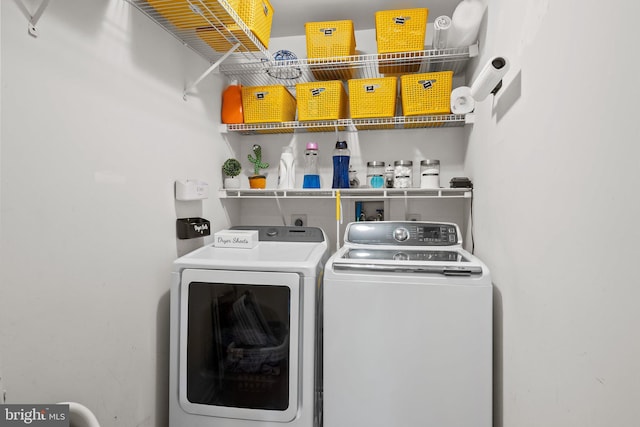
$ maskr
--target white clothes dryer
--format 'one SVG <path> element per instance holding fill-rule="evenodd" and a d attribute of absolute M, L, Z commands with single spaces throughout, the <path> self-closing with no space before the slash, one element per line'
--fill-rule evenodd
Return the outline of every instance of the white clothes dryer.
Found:
<path fill-rule="evenodd" d="M 324 285 L 324 351 L 323 355 L 324 423 L 325 427 L 428 427 L 490 427 L 492 423 L 492 286 L 488 268 L 477 258 L 463 249 L 459 226 L 450 223 L 380 221 L 347 224 L 343 246 L 326 263 Z"/>
<path fill-rule="evenodd" d="M 205 246 L 176 260 L 174 264 L 170 316 L 170 427 L 315 427 L 321 423 L 320 333 L 317 317 L 324 266 L 329 256 L 326 237 L 321 229 L 310 227 L 257 226 L 253 227 L 234 227 L 230 229 L 257 230 L 259 234 L 258 245 L 250 249 Z"/>

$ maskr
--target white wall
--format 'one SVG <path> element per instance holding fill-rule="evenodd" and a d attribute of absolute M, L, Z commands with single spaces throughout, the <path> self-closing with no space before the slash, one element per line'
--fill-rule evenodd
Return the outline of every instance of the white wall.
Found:
<path fill-rule="evenodd" d="M 228 144 L 217 133 L 220 77 L 210 76 L 198 88 L 200 95 L 183 102 L 181 90 L 207 67 L 203 61 L 124 2 L 92 0 L 81 2 L 51 2 L 39 24 L 39 39 L 26 35 L 26 19 L 14 2 L 1 2 L 0 231 L 0 367 L 9 402 L 51 402 L 74 399 L 93 409 L 104 426 L 161 426 L 166 424 L 167 298 L 171 260 L 200 242 L 176 242 L 174 222 L 177 216 L 204 215 L 219 229 L 228 223 L 216 198 L 198 204 L 173 201 L 173 181 L 186 178 L 205 179 L 215 190 L 220 184 L 219 166 L 232 148 L 244 155 L 255 139 L 237 136 Z M 385 145 L 402 148 L 398 155 L 451 155 L 451 176 L 464 169 L 475 183 L 476 253 L 490 265 L 496 286 L 497 426 L 634 426 L 640 417 L 640 341 L 636 340 L 640 314 L 636 307 L 640 295 L 632 269 L 636 261 L 640 232 L 634 226 L 640 212 L 634 185 L 640 179 L 640 135 L 630 106 L 639 94 L 634 81 L 639 74 L 634 33 L 640 6 L 619 0 L 602 9 L 602 3 L 490 0 L 478 64 L 495 53 L 508 56 L 513 66 L 497 99 L 479 104 L 474 128 L 447 132 L 362 132 L 358 138 L 373 159 Z M 324 135 L 321 148 L 327 157 L 333 138 Z M 286 135 L 274 145 L 276 163 L 280 145 L 292 142 Z M 470 142 L 443 148 L 468 133 Z M 298 150 L 306 140 L 296 139 Z M 29 1 L 31 11 L 40 3 Z M 264 221 L 277 221 L 275 213 Z"/>
<path fill-rule="evenodd" d="M 218 133 L 220 77 L 211 75 L 197 87 L 199 94 L 185 102 L 182 98 L 183 87 L 200 76 L 208 64 L 123 0 L 90 0 L 79 2 L 52 1 L 38 23 L 39 38 L 27 35 L 27 19 L 14 1 L 2 1 L 2 72 L 1 190 L 0 346 L 3 380 L 9 403 L 79 401 L 95 412 L 102 426 L 166 426 L 168 361 L 168 292 L 172 260 L 203 241 L 177 242 L 174 223 L 178 216 L 203 216 L 211 220 L 215 230 L 227 226 L 226 217 L 215 197 L 203 202 L 175 202 L 173 186 L 176 179 L 197 178 L 207 181 L 215 191 L 221 184 L 220 166 L 229 150 Z M 33 13 L 41 1 L 27 1 L 28 9 Z"/>
<path fill-rule="evenodd" d="M 637 59 L 637 19 L 640 9 L 637 3 L 618 0 L 605 4 L 597 2 L 530 0 L 519 2 L 490 0 L 486 23 L 481 42 L 483 60 L 493 55 L 505 55 L 512 61 L 512 69 L 505 78 L 505 86 L 493 104 L 490 99 L 477 106 L 478 123 L 471 129 L 465 168 L 475 184 L 476 253 L 490 265 L 496 289 L 497 426 L 636 426 L 640 417 L 640 343 L 638 339 L 640 288 L 634 272 L 638 259 L 640 205 L 635 187 L 640 180 L 640 132 L 632 103 L 640 94 L 636 82 L 640 69 Z"/>

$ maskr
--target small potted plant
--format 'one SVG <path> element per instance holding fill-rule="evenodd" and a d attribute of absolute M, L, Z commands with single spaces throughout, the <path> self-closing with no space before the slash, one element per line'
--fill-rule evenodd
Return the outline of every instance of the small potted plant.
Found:
<path fill-rule="evenodd" d="M 229 158 L 223 163 L 222 170 L 225 176 L 224 181 L 224 189 L 236 189 L 240 188 L 240 180 L 238 177 L 241 171 L 241 164 L 237 159 L 233 158 Z"/>
<path fill-rule="evenodd" d="M 259 189 L 264 189 L 266 186 L 266 176 L 260 173 L 260 170 L 269 168 L 269 163 L 262 162 L 261 146 L 256 144 L 252 148 L 254 155 L 249 154 L 248 159 L 254 166 L 254 175 L 249 177 L 250 188 Z"/>

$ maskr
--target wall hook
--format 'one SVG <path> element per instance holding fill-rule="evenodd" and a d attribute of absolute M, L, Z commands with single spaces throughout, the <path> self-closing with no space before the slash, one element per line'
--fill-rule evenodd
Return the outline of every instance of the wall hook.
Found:
<path fill-rule="evenodd" d="M 29 21 L 28 24 L 28 33 L 34 37 L 38 37 L 38 31 L 36 25 L 50 1 L 51 0 L 43 0 L 42 2 L 34 14 L 32 16 L 30 13 L 22 1 L 23 0 L 15 0 L 18 6 L 26 16 Z"/>

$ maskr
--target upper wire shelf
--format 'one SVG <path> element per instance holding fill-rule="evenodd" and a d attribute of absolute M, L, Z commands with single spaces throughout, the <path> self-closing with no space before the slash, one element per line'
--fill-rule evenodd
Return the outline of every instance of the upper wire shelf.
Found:
<path fill-rule="evenodd" d="M 455 75 L 464 69 L 468 59 L 478 55 L 478 43 L 470 46 L 455 48 L 424 50 L 420 51 L 382 54 L 369 54 L 319 59 L 311 59 L 244 61 L 230 60 L 220 65 L 221 73 L 238 80 L 244 85 L 249 86 L 283 85 L 289 87 L 293 87 L 298 83 L 310 82 L 318 80 L 346 80 L 354 78 L 375 78 L 391 75 L 444 71 L 453 71 Z"/>
<path fill-rule="evenodd" d="M 125 0 L 131 4 L 166 30 L 186 46 L 190 48 L 207 60 L 212 63 L 225 57 L 236 46 L 232 56 L 242 61 L 268 61 L 273 57 L 265 46 L 261 43 L 226 0 Z"/>
<path fill-rule="evenodd" d="M 353 78 L 375 78 L 390 74 L 400 74 L 452 70 L 456 74 L 463 70 L 468 59 L 478 55 L 478 44 L 464 47 L 383 54 L 363 54 L 336 58 L 287 60 L 277 61 L 243 21 L 226 0 L 126 0 L 188 47 L 211 63 L 223 60 L 219 67 L 221 73 L 247 86 L 282 85 L 293 87 L 298 83 L 320 80 L 347 80 Z"/>

